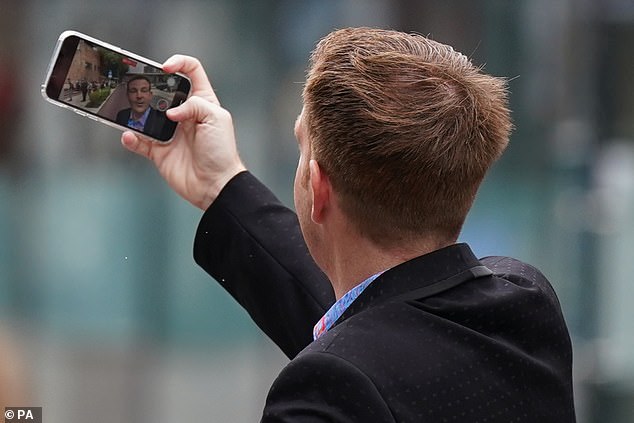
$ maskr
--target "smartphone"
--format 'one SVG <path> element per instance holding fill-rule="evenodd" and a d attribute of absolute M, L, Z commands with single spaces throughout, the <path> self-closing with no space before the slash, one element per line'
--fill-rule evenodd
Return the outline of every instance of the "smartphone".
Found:
<path fill-rule="evenodd" d="M 122 130 L 132 130 L 161 143 L 166 143 L 172 140 L 177 124 L 166 117 L 165 110 L 180 105 L 188 97 L 191 87 L 190 79 L 181 74 L 170 74 L 163 71 L 160 64 L 91 37 L 76 31 L 65 31 L 59 37 L 42 86 L 42 94 L 47 101 L 75 112 L 81 115 Z"/>

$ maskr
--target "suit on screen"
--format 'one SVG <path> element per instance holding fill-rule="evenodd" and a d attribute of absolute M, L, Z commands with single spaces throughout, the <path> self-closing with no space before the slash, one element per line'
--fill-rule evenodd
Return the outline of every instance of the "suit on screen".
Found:
<path fill-rule="evenodd" d="M 173 131 L 177 123 L 171 121 L 166 117 L 165 113 L 150 107 L 150 112 L 146 121 L 143 132 L 149 136 L 161 140 L 166 140 Z M 131 108 L 127 108 L 118 112 L 116 116 L 116 123 L 124 126 L 128 126 L 128 122 L 130 118 Z"/>

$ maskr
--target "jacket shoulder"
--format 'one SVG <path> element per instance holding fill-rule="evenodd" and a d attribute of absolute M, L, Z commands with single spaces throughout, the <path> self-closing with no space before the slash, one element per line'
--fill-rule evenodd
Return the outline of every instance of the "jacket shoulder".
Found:
<path fill-rule="evenodd" d="M 506 280 L 519 286 L 530 288 L 537 288 L 559 307 L 559 301 L 553 287 L 545 275 L 535 266 L 514 258 L 502 256 L 488 256 L 480 259 L 481 262 L 493 272 L 493 276 Z"/>
<path fill-rule="evenodd" d="M 128 120 L 131 109 L 129 108 L 125 108 L 127 109 L 123 109 L 118 112 L 115 119 L 117 123 L 121 124 L 126 125 Z"/>

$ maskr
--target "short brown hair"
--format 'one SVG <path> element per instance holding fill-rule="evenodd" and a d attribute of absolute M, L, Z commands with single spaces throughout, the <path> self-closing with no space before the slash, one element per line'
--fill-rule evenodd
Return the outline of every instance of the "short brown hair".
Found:
<path fill-rule="evenodd" d="M 304 113 L 312 155 L 328 175 L 334 188 L 340 195 L 342 209 L 363 234 L 379 244 L 392 244 L 424 234 L 451 241 L 457 238 L 480 183 L 488 169 L 506 147 L 512 126 L 508 108 L 506 81 L 485 74 L 466 57 L 447 46 L 419 35 L 369 28 L 349 28 L 333 32 L 320 41 L 313 52 L 303 93 Z"/>
<path fill-rule="evenodd" d="M 137 75 L 133 76 L 127 81 L 126 86 L 128 90 L 131 82 L 138 80 L 143 80 L 147 82 L 151 90 L 151 85 L 152 85 L 150 80 L 147 76 L 143 75 Z"/>

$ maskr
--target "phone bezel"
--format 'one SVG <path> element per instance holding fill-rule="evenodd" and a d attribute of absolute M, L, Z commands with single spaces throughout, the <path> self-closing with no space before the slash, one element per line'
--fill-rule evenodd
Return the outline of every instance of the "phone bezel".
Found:
<path fill-rule="evenodd" d="M 80 115 L 102 123 L 114 128 L 124 131 L 132 131 L 144 137 L 162 144 L 168 143 L 173 139 L 174 132 L 173 131 L 168 139 L 159 139 L 151 136 L 141 131 L 120 124 L 90 111 L 59 100 L 59 96 L 66 80 L 62 80 L 59 86 L 59 82 L 53 79 L 58 68 L 58 64 L 61 59 L 62 48 L 70 37 L 75 37 L 79 40 L 83 40 L 131 59 L 162 70 L 162 64 L 147 58 L 74 30 L 66 30 L 59 37 L 54 48 L 52 57 L 48 65 L 45 78 L 41 87 L 41 93 L 45 100 L 51 103 L 74 112 Z M 184 84 L 186 89 L 180 97 L 168 107 L 174 107 L 181 103 L 189 96 L 191 89 L 191 81 L 186 75 L 179 73 L 175 74 L 182 78 L 179 84 L 179 89 Z M 66 78 L 72 60 L 72 56 L 69 63 L 62 69 Z"/>

